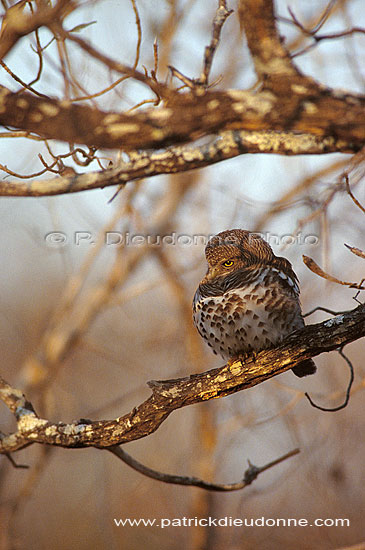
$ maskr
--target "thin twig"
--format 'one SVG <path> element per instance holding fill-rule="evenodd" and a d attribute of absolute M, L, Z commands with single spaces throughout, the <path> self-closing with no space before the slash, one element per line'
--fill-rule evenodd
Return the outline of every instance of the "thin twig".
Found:
<path fill-rule="evenodd" d="M 356 198 L 353 194 L 351 190 L 349 182 L 349 178 L 348 174 L 344 174 L 345 179 L 345 183 L 347 192 L 355 204 L 360 208 L 363 213 L 365 213 L 365 209 L 362 205 Z"/>
<path fill-rule="evenodd" d="M 11 463 L 14 468 L 17 469 L 28 469 L 29 467 L 29 465 L 24 464 L 20 464 L 16 463 L 11 454 L 7 453 L 5 455 Z"/>
<path fill-rule="evenodd" d="M 119 446 L 106 449 L 109 451 L 135 470 L 148 477 L 166 483 L 180 485 L 198 487 L 210 491 L 227 492 L 240 490 L 251 484 L 261 473 L 284 461 L 296 455 L 301 451 L 299 449 L 295 449 L 267 464 L 262 467 L 258 467 L 252 464 L 248 460 L 249 466 L 245 471 L 243 479 L 238 482 L 227 484 L 217 484 L 204 481 L 195 477 L 183 476 L 167 474 L 150 468 L 144 465 L 132 457 Z"/>
<path fill-rule="evenodd" d="M 227 10 L 226 0 L 219 0 L 219 5 L 216 11 L 215 16 L 213 21 L 212 38 L 210 44 L 205 48 L 203 65 L 203 69 L 200 77 L 196 84 L 207 87 L 214 56 L 220 41 L 220 37 L 223 26 L 226 20 L 233 12 L 233 10 Z"/>
<path fill-rule="evenodd" d="M 344 402 L 340 405 L 336 407 L 332 408 L 326 408 L 315 404 L 307 392 L 305 392 L 305 396 L 313 407 L 322 411 L 327 412 L 335 412 L 344 409 L 348 405 L 350 397 L 350 393 L 351 389 L 354 379 L 354 371 L 353 366 L 351 362 L 348 358 L 343 352 L 343 346 L 337 352 L 344 358 L 348 365 L 350 370 L 350 379 L 347 388 Z"/>
<path fill-rule="evenodd" d="M 142 27 L 140 18 L 136 2 L 136 0 L 131 0 L 132 6 L 135 16 L 136 23 L 137 29 L 137 38 L 136 53 L 135 60 L 133 65 L 133 69 L 136 69 L 138 65 L 140 57 L 140 51 L 142 39 Z"/>
<path fill-rule="evenodd" d="M 17 178 L 23 179 L 27 179 L 31 178 L 38 177 L 43 174 L 50 171 L 53 172 L 57 172 L 53 170 L 51 170 L 52 166 L 54 166 L 58 163 L 54 162 L 51 167 L 48 166 L 44 169 L 34 173 L 30 174 L 23 175 L 13 171 L 8 168 L 4 165 L 0 164 L 0 169 L 8 174 Z M 40 158 L 40 159 L 42 163 L 42 159 Z"/>
<path fill-rule="evenodd" d="M 49 96 L 46 95 L 34 89 L 31 84 L 28 84 L 25 82 L 13 72 L 3 60 L 0 60 L 0 64 L 14 80 L 20 84 L 24 88 L 38 96 L 41 97 L 49 99 Z M 36 81 L 34 79 L 33 83 Z"/>
<path fill-rule="evenodd" d="M 329 313 L 336 316 L 341 314 L 345 312 L 331 310 L 331 309 L 320 306 L 317 306 L 308 312 L 302 315 L 303 317 L 304 318 L 310 315 L 319 310 Z"/>
<path fill-rule="evenodd" d="M 149 86 L 151 90 L 161 97 L 171 94 L 169 88 L 161 82 L 156 82 L 156 80 L 140 72 L 133 68 L 118 62 L 94 48 L 91 44 L 81 38 L 70 33 L 63 29 L 61 30 L 63 39 L 69 39 L 77 44 L 87 53 L 96 59 L 97 59 L 112 70 L 128 75 L 141 82 Z"/>
<path fill-rule="evenodd" d="M 179 79 L 183 84 L 193 90 L 196 88 L 196 84 L 195 80 L 190 78 L 185 75 L 180 71 L 174 67 L 170 65 L 168 65 L 169 70 L 171 71 L 172 75 Z"/>

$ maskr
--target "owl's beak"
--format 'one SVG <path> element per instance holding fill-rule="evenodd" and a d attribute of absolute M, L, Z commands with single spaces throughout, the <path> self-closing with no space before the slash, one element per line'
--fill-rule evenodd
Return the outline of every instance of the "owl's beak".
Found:
<path fill-rule="evenodd" d="M 214 267 L 210 269 L 206 276 L 207 281 L 208 280 L 212 280 L 218 277 L 219 275 L 219 269 L 216 267 Z"/>

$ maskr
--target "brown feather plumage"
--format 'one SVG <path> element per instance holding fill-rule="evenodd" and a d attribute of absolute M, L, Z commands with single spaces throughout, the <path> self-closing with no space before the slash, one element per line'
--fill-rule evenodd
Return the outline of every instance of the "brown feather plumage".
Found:
<path fill-rule="evenodd" d="M 275 256 L 269 244 L 256 233 L 240 229 L 234 229 L 221 232 L 209 240 L 205 250 L 208 269 L 195 294 L 193 305 L 194 322 L 199 332 L 215 353 L 228 360 L 277 345 L 286 336 L 295 330 L 305 326 L 300 305 L 298 280 L 289 261 L 282 257 Z M 292 370 L 299 377 L 315 373 L 316 367 L 311 359 L 297 364 Z"/>

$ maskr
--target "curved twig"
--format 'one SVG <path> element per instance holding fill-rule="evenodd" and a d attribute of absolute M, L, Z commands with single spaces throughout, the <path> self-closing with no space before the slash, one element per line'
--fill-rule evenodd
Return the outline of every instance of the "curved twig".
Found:
<path fill-rule="evenodd" d="M 344 402 L 340 405 L 336 407 L 332 408 L 328 408 L 317 405 L 313 401 L 307 392 L 305 392 L 305 396 L 313 407 L 319 410 L 326 412 L 335 412 L 344 409 L 348 405 L 350 397 L 350 393 L 351 389 L 354 379 L 354 371 L 353 366 L 351 362 L 348 358 L 343 352 L 343 346 L 337 352 L 344 358 L 348 365 L 350 370 L 350 379 L 347 388 Z"/>

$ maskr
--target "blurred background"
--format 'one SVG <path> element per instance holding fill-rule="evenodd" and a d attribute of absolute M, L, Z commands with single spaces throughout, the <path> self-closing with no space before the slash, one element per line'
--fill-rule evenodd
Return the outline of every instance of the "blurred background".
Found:
<path fill-rule="evenodd" d="M 51 420 L 68 422 L 77 418 L 109 419 L 121 416 L 148 397 L 147 380 L 185 376 L 223 364 L 204 346 L 191 321 L 191 302 L 196 288 L 205 271 L 204 247 L 207 237 L 230 227 L 261 231 L 279 255 L 288 257 L 300 279 L 303 312 L 320 305 L 338 311 L 355 308 L 355 291 L 320 278 L 303 266 L 302 253 L 311 257 L 326 271 L 343 280 L 360 282 L 364 265 L 343 244 L 364 248 L 364 214 L 347 192 L 341 174 L 347 170 L 352 193 L 364 204 L 364 179 L 359 169 L 352 169 L 350 155 L 331 154 L 323 156 L 244 155 L 202 170 L 129 183 L 111 202 L 115 188 L 57 197 L 0 199 L 0 308 L 1 374 L 9 383 L 24 390 L 39 414 Z M 363 539 L 364 479 L 364 344 L 359 340 L 345 349 L 355 368 L 355 380 L 349 405 L 337 413 L 322 412 L 311 407 L 303 393 L 308 392 L 317 404 L 332 408 L 343 402 L 349 378 L 348 366 L 336 352 L 316 357 L 317 375 L 299 380 L 290 371 L 247 391 L 174 412 L 151 437 L 125 445 L 125 450 L 149 467 L 168 473 L 193 476 L 219 483 L 240 481 L 249 460 L 259 467 L 299 446 L 301 453 L 264 473 L 249 488 L 233 493 L 210 493 L 194 488 L 164 484 L 142 476 L 106 452 L 90 449 L 73 450 L 32 446 L 14 455 L 14 460 L 30 469 L 15 469 L 4 456 L 0 461 L 0 539 L 3 549 L 23 548 L 218 549 L 284 548 L 333 549 L 359 544 Z M 170 64 L 193 79 L 200 75 L 205 46 L 210 42 L 212 23 L 217 3 L 206 0 L 103 1 L 82 3 L 65 21 L 65 29 L 73 29 L 102 52 L 128 65 L 154 69 L 154 39 L 158 44 L 158 79 L 166 80 Z M 364 26 L 364 0 L 306 1 L 276 2 L 280 31 L 301 70 L 326 85 L 354 92 L 364 93 L 364 34 L 356 33 L 340 39 L 321 40 L 317 45 L 289 20 L 288 4 L 304 27 L 310 29 L 323 20 L 319 34 L 329 34 Z M 83 98 L 103 91 L 119 78 L 74 45 L 53 40 L 49 30 L 41 28 L 38 34 L 21 39 L 5 60 L 9 70 L 28 83 L 40 76 L 33 85 L 38 92 L 60 98 Z M 65 154 L 64 164 L 82 172 L 106 167 L 118 158 L 115 152 L 98 150 L 95 161 L 85 168 L 74 162 L 68 145 L 1 135 L 0 146 L 1 177 L 10 179 L 44 177 L 45 164 L 52 165 L 52 155 Z M 115 527 L 114 518 L 190 518 L 210 516 L 240 518 L 349 518 L 350 527 L 179 527 Z M 252 63 L 236 17 L 237 5 L 232 0 L 227 6 L 235 10 L 224 26 L 211 77 L 218 89 L 250 87 L 256 82 Z M 147 88 L 127 78 L 102 94 L 83 100 L 106 110 L 124 111 L 153 98 Z M 2 431 L 14 430 L 14 420 L 4 406 L 0 409 Z M 21 87 L 3 66 L 0 83 L 16 91 Z M 306 319 L 310 324 L 331 316 L 319 311 Z M 37 40 L 45 47 L 40 75 Z M 14 3 L 2 2 L 2 12 Z"/>

